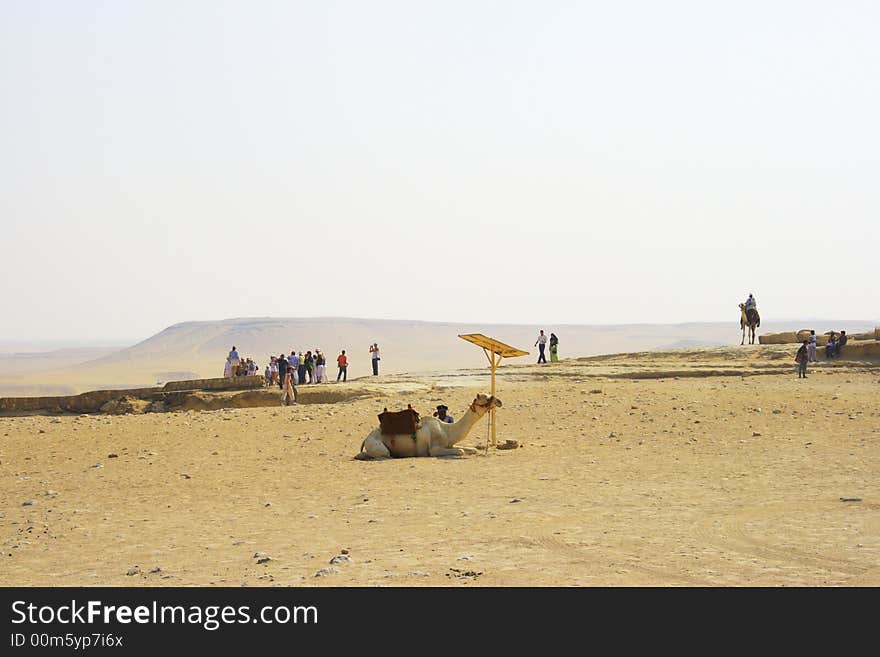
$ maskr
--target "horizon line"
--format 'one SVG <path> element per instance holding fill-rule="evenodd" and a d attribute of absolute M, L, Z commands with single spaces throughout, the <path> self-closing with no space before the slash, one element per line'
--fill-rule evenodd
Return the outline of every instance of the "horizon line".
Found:
<path fill-rule="evenodd" d="M 304 317 L 254 316 L 252 317 L 232 317 L 220 319 L 194 320 L 186 320 L 168 325 L 156 332 L 141 338 L 127 337 L 75 338 L 57 337 L 35 338 L 29 339 L 0 337 L 0 346 L 5 343 L 9 346 L 19 345 L 64 344 L 93 347 L 128 345 L 132 346 L 149 339 L 167 330 L 180 326 L 245 321 L 365 321 L 422 324 L 470 326 L 477 325 L 492 327 L 498 326 L 539 328 L 554 327 L 593 327 L 600 328 L 654 326 L 677 326 L 727 324 L 734 320 L 695 320 L 679 322 L 640 321 L 636 322 L 596 323 L 555 322 L 533 323 L 462 321 L 451 321 L 383 318 L 373 317 L 322 316 Z M 814 323 L 834 323 L 855 322 L 880 325 L 880 319 L 801 317 L 764 319 L 764 323 L 787 323 L 791 322 Z"/>

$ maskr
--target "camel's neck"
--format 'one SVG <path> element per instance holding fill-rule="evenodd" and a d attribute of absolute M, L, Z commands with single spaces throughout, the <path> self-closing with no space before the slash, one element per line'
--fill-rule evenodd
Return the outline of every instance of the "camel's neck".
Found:
<path fill-rule="evenodd" d="M 448 439 L 448 446 L 452 446 L 465 438 L 469 433 L 472 428 L 486 413 L 477 413 L 469 408 L 459 420 L 447 427 L 446 432 Z"/>

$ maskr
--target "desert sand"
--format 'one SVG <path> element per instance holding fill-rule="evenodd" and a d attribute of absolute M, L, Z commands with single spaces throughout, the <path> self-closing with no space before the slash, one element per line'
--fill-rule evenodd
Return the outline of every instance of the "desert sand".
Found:
<path fill-rule="evenodd" d="M 116 416 L 0 417 L 0 583 L 13 586 L 111 585 L 144 586 L 536 586 L 693 586 L 875 586 L 880 584 L 880 402 L 880 369 L 873 363 L 834 363 L 812 368 L 806 381 L 796 378 L 790 348 L 757 346 L 684 350 L 567 360 L 554 365 L 509 364 L 498 373 L 498 439 L 519 441 L 518 450 L 485 450 L 487 424 L 482 420 L 462 444 L 480 448 L 478 455 L 365 462 L 352 459 L 380 411 L 412 405 L 426 416 L 442 401 L 456 417 L 489 385 L 486 369 L 360 379 L 345 385 L 367 396 L 330 403 Z"/>

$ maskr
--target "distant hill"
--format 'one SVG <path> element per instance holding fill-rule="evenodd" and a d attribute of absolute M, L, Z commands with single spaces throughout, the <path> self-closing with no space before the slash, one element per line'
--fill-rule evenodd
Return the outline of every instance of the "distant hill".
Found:
<path fill-rule="evenodd" d="M 536 337 L 540 328 L 558 334 L 560 358 L 684 347 L 738 345 L 742 335 L 735 315 L 728 323 L 708 323 L 605 325 L 492 325 L 347 318 L 245 318 L 175 324 L 138 344 L 77 363 L 64 359 L 46 362 L 49 373 L 35 372 L 29 367 L 14 376 L 0 377 L 0 395 L 27 394 L 50 394 L 40 389 L 88 389 L 134 387 L 187 378 L 222 376 L 225 357 L 233 344 L 243 356 L 253 357 L 263 369 L 270 355 L 320 348 L 327 356 L 329 373 L 336 378 L 335 358 L 345 348 L 350 361 L 349 378 L 370 375 L 369 344 L 378 342 L 382 353 L 380 373 L 418 372 L 483 366 L 486 362 L 481 349 L 458 338 L 458 334 L 480 332 L 531 352 L 513 363 L 537 359 Z M 764 322 L 758 333 L 814 328 L 820 333 L 832 328 L 854 333 L 873 329 L 874 321 L 832 321 L 820 322 Z"/>

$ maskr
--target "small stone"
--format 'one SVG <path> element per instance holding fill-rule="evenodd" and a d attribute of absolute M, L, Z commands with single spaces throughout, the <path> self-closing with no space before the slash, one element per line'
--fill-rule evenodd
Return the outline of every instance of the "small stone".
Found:
<path fill-rule="evenodd" d="M 118 454 L 114 453 L 110 453 L 107 458 L 118 458 Z"/>
<path fill-rule="evenodd" d="M 158 566 L 155 567 L 149 571 L 152 574 L 162 573 L 162 568 Z"/>
<path fill-rule="evenodd" d="M 258 565 L 262 564 L 267 563 L 272 560 L 271 557 L 265 556 L 266 557 L 259 558 L 256 563 Z"/>
<path fill-rule="evenodd" d="M 762 436 L 761 432 L 755 431 L 754 430 L 752 436 L 755 437 L 760 437 Z"/>
<path fill-rule="evenodd" d="M 524 500 L 521 498 L 514 498 L 510 500 L 510 503 L 516 503 L 521 502 Z"/>
<path fill-rule="evenodd" d="M 332 567 L 325 567 L 315 572 L 314 577 L 321 577 L 340 572 L 337 569 Z"/>
<path fill-rule="evenodd" d="M 267 556 L 268 555 L 264 552 L 260 551 L 254 553 L 253 558 L 262 558 Z"/>
<path fill-rule="evenodd" d="M 41 429 L 37 432 L 40 434 L 44 434 L 46 433 L 45 430 Z"/>
<path fill-rule="evenodd" d="M 126 575 L 129 576 L 133 576 L 140 573 L 140 569 L 138 566 L 134 566 L 127 571 Z"/>
<path fill-rule="evenodd" d="M 342 554 L 332 558 L 329 562 L 332 565 L 346 563 L 351 563 L 351 559 L 347 554 Z"/>
<path fill-rule="evenodd" d="M 348 555 L 350 552 L 351 551 L 347 548 L 343 548 L 340 552 L 344 555 Z"/>
<path fill-rule="evenodd" d="M 38 502 L 35 500 L 27 500 L 22 503 L 22 506 L 32 506 Z"/>

